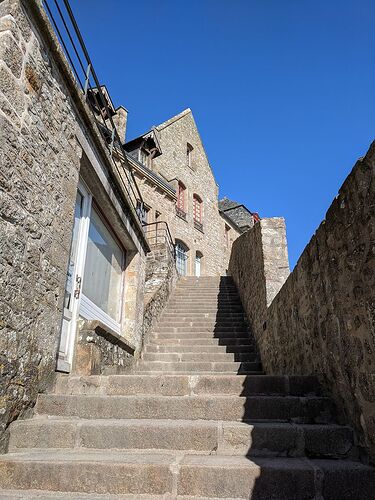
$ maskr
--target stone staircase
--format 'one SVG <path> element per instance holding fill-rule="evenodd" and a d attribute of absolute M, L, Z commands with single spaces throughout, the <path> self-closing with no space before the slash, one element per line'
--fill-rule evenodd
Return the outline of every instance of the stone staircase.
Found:
<path fill-rule="evenodd" d="M 0 498 L 129 499 L 196 499 L 312 500 L 375 500 L 375 469 L 358 462 L 352 428 L 335 424 L 335 410 L 330 400 L 322 395 L 317 381 L 312 377 L 264 376 L 253 340 L 249 334 L 237 291 L 229 278 L 185 278 L 180 281 L 133 374 L 88 377 L 60 376 L 53 394 L 40 394 L 33 419 L 14 422 L 11 427 L 9 453 L 0 457 Z"/>

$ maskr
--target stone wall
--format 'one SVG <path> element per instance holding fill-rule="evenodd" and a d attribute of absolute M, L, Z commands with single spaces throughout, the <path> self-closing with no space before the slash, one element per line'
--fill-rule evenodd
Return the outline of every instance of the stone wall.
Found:
<path fill-rule="evenodd" d="M 146 273 L 145 296 L 145 304 L 143 324 L 143 342 L 145 342 L 157 323 L 167 303 L 171 293 L 177 284 L 178 276 L 174 259 L 168 247 L 164 243 L 153 247 L 152 251 L 147 257 Z"/>
<path fill-rule="evenodd" d="M 361 446 L 367 450 L 372 460 L 375 461 L 375 214 L 375 142 L 364 158 L 359 160 L 341 188 L 338 195 L 327 212 L 326 217 L 303 252 L 295 268 L 265 313 L 266 319 L 264 329 L 259 327 L 256 333 L 263 363 L 267 373 L 276 374 L 319 375 L 328 393 L 333 396 L 345 419 L 355 427 Z M 267 281 L 267 276 L 261 277 L 251 274 L 254 269 L 243 264 L 241 280 L 246 280 L 259 287 L 258 281 Z M 246 292 L 243 288 L 243 298 L 247 312 L 257 304 L 252 299 L 246 300 Z M 242 258 L 238 254 L 232 264 L 237 267 Z M 233 250 L 243 251 L 238 244 Z M 248 259 L 248 253 L 244 252 L 243 259 Z M 249 239 L 248 244 L 257 244 Z"/>
<path fill-rule="evenodd" d="M 110 330 L 99 321 L 84 321 L 80 320 L 80 325 L 77 343 L 74 366 L 74 374 L 81 376 L 121 374 L 128 370 L 133 365 L 134 361 L 135 346 L 130 345 L 123 337 Z"/>
<path fill-rule="evenodd" d="M 140 341 L 142 333 L 143 291 L 146 244 L 140 224 L 131 213 L 129 205 L 117 179 L 106 146 L 100 137 L 89 109 L 74 79 L 38 0 L 0 0 L 0 288 L 0 450 L 5 447 L 7 425 L 17 417 L 27 415 L 34 404 L 38 393 L 49 389 L 53 384 L 60 333 L 67 268 L 73 225 L 73 215 L 79 176 L 93 184 L 90 188 L 98 205 L 106 212 L 106 217 L 126 249 L 131 245 L 131 251 L 127 252 L 124 311 L 126 317 L 125 326 L 130 341 Z"/>
<path fill-rule="evenodd" d="M 19 1 L 5 0 L 0 3 L 0 243 L 1 262 L 0 277 L 0 357 L 1 382 L 0 395 L 0 434 L 13 419 L 26 412 L 34 403 L 38 392 L 48 387 L 54 370 L 71 236 L 73 212 L 80 164 L 81 151 L 74 134 L 75 126 L 73 110 L 64 85 L 47 51 L 32 28 Z"/>
<path fill-rule="evenodd" d="M 289 274 L 289 269 L 286 237 L 285 222 L 283 218 L 263 219 L 242 235 L 233 243 L 229 266 L 229 273 L 233 278 L 239 291 L 248 319 L 256 338 L 260 339 L 266 326 L 267 316 L 267 308 L 283 285 Z"/>

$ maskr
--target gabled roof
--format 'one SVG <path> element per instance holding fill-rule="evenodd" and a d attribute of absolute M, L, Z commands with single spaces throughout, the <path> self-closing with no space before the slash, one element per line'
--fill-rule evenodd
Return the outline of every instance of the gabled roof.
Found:
<path fill-rule="evenodd" d="M 156 126 L 154 127 L 158 130 L 161 130 L 166 127 L 182 118 L 188 114 L 192 112 L 190 108 L 187 108 L 180 113 L 174 116 L 167 120 Z"/>

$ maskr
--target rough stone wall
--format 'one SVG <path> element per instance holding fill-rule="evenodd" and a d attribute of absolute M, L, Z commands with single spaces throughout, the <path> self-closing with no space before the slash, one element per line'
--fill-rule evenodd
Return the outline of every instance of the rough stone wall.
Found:
<path fill-rule="evenodd" d="M 355 427 L 361 444 L 375 463 L 375 300 L 374 296 L 375 282 L 375 142 L 364 158 L 359 160 L 341 188 L 338 195 L 327 212 L 326 217 L 303 252 L 295 268 L 267 310 L 266 329 L 258 333 L 259 345 L 263 363 L 267 373 L 277 374 L 319 375 L 328 392 L 332 395 L 347 421 Z M 255 283 L 259 278 L 248 273 L 243 278 Z"/>
<path fill-rule="evenodd" d="M 250 324 L 258 343 L 260 343 L 267 321 L 267 308 L 285 282 L 289 274 L 289 270 L 286 235 L 285 222 L 283 218 L 263 219 L 242 235 L 233 243 L 229 266 L 229 273 L 233 278 L 237 287 Z"/>
<path fill-rule="evenodd" d="M 74 367 L 74 374 L 81 376 L 121 374 L 130 369 L 134 362 L 134 349 L 125 343 L 121 336 L 108 332 L 108 329 L 98 321 L 81 321 L 80 330 L 78 335 Z"/>
<path fill-rule="evenodd" d="M 225 234 L 224 223 L 218 211 L 218 187 L 206 156 L 191 110 L 187 110 L 157 128 L 157 132 L 162 151 L 162 155 L 153 160 L 153 168 L 176 188 L 179 179 L 186 187 L 186 205 L 187 219 L 185 220 L 176 215 L 174 204 L 165 205 L 161 211 L 164 217 L 160 218 L 167 220 L 173 237 L 181 240 L 189 247 L 188 270 L 188 275 L 195 275 L 195 256 L 197 251 L 203 254 L 201 266 L 201 275 L 224 275 L 227 267 L 225 244 Z M 193 214 L 193 196 L 194 192 L 203 200 L 203 233 L 194 227 Z M 187 164 L 186 156 L 187 142 L 193 146 L 191 169 Z M 147 203 L 149 189 L 145 194 L 144 198 Z M 154 202 L 152 198 L 149 203 L 153 207 Z"/>
<path fill-rule="evenodd" d="M 10 421 L 27 411 L 34 403 L 38 392 L 48 387 L 54 372 L 69 251 L 75 198 L 81 152 L 74 134 L 75 126 L 73 113 L 66 89 L 46 49 L 33 29 L 19 1 L 3 0 L 0 4 L 0 240 L 0 285 L 1 289 L 0 306 L 0 436 Z"/>
<path fill-rule="evenodd" d="M 153 247 L 153 251 L 147 256 L 145 295 L 145 304 L 143 324 L 143 341 L 145 342 L 154 327 L 157 323 L 168 301 L 170 295 L 177 283 L 178 277 L 174 259 L 169 250 L 165 245 L 163 244 Z"/>

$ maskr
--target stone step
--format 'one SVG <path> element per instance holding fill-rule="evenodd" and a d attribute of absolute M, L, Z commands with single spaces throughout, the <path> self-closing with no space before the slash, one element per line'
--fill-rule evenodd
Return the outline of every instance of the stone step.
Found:
<path fill-rule="evenodd" d="M 257 361 L 251 362 L 236 362 L 232 361 L 228 362 L 222 361 L 213 362 L 207 361 L 181 361 L 177 362 L 140 360 L 137 364 L 137 369 L 141 372 L 165 371 L 170 372 L 178 372 L 180 371 L 194 373 L 203 372 L 217 372 L 222 373 L 226 372 L 233 373 L 254 372 L 263 370 L 262 369 L 261 363 Z"/>
<path fill-rule="evenodd" d="M 375 482 L 375 469 L 357 462 L 346 460 L 313 460 L 297 458 L 258 458 L 250 459 L 246 457 L 230 456 L 185 455 L 161 454 L 91 451 L 62 451 L 43 450 L 26 453 L 14 453 L 0 456 L 0 488 L 29 489 L 49 491 L 74 492 L 107 495 L 132 495 L 140 500 L 142 494 L 163 495 L 180 495 L 186 497 L 227 498 L 262 500 L 268 499 L 309 500 L 316 497 L 332 500 L 374 500 Z"/>
<path fill-rule="evenodd" d="M 188 326 L 190 325 L 182 326 L 165 326 L 164 324 L 160 324 L 152 331 L 155 333 L 160 333 L 158 332 L 167 333 L 175 332 L 178 333 L 205 332 L 215 333 L 217 332 L 221 333 L 226 332 L 233 332 L 248 333 L 248 329 L 244 324 L 237 326 L 231 324 L 227 326 L 219 325 L 209 326 L 211 325 Z"/>
<path fill-rule="evenodd" d="M 141 358 L 145 361 L 170 362 L 215 362 L 253 362 L 259 359 L 258 353 L 220 353 L 216 352 L 212 353 L 203 352 L 187 353 L 181 353 L 175 352 L 163 353 L 159 352 L 151 353 L 147 351 Z"/>
<path fill-rule="evenodd" d="M 43 415 L 101 419 L 175 419 L 232 420 L 236 421 L 251 420 L 267 420 L 284 421 L 298 423 L 331 423 L 334 411 L 332 403 L 328 398 L 320 397 L 312 397 L 302 398 L 291 396 L 249 396 L 245 398 L 229 396 L 138 396 L 120 396 L 88 395 L 84 397 L 76 395 L 39 394 L 35 410 L 36 414 Z"/>
<path fill-rule="evenodd" d="M 15 452 L 27 449 L 79 449 L 86 448 L 90 449 L 145 450 L 174 450 L 223 455 L 266 456 L 312 456 L 342 458 L 348 455 L 353 449 L 353 433 L 350 427 L 334 425 L 297 425 L 286 423 L 251 423 L 218 421 L 162 420 L 100 420 L 35 418 L 31 420 L 22 420 L 12 423 L 10 430 L 9 452 Z"/>
<path fill-rule="evenodd" d="M 57 378 L 55 389 L 55 394 L 80 394 L 85 395 L 89 394 L 118 395 L 152 395 L 175 396 L 198 395 L 227 395 L 231 396 L 264 395 L 319 396 L 321 392 L 319 384 L 315 377 L 257 375 L 158 375 L 130 375 L 91 376 L 83 377 L 62 375 Z"/>
<path fill-rule="evenodd" d="M 205 338 L 209 339 L 216 338 L 218 339 L 223 338 L 231 338 L 231 337 L 239 339 L 245 338 L 249 338 L 249 332 L 245 331 L 241 332 L 226 331 L 222 332 L 196 331 L 191 332 L 187 331 L 188 332 L 153 332 L 151 338 L 157 339 L 170 338 L 181 339 L 188 338 L 193 339 L 198 338 L 202 339 Z"/>
<path fill-rule="evenodd" d="M 207 327 L 216 327 L 220 329 L 220 327 L 228 327 L 232 326 L 237 327 L 247 327 L 248 326 L 247 322 L 243 319 L 239 320 L 227 319 L 217 320 L 214 318 L 209 318 L 205 319 L 203 318 L 196 320 L 184 320 L 180 321 L 175 319 L 162 318 L 158 323 L 159 327 L 189 327 L 198 327 L 202 326 L 206 328 Z"/>
<path fill-rule="evenodd" d="M 228 346 L 214 345 L 191 345 L 169 344 L 165 345 L 151 344 L 147 344 L 144 351 L 146 353 L 219 353 L 255 353 L 256 351 L 254 346 L 248 345 Z"/>
<path fill-rule="evenodd" d="M 195 293 L 186 293 L 174 294 L 169 298 L 169 303 L 175 301 L 184 303 L 195 303 L 201 301 L 206 301 L 210 302 L 213 301 L 221 303 L 229 302 L 233 302 L 241 304 L 240 296 L 236 293 L 229 294 L 217 293 Z"/>
<path fill-rule="evenodd" d="M 254 339 L 247 337 L 234 337 L 236 336 L 228 337 L 214 337 L 211 335 L 200 336 L 199 334 L 185 335 L 182 337 L 176 337 L 172 334 L 166 334 L 162 337 L 150 337 L 150 343 L 147 345 L 166 345 L 170 344 L 189 345 L 218 345 L 222 346 L 245 345 L 254 345 Z"/>
<path fill-rule="evenodd" d="M 207 312 L 220 310 L 220 312 L 242 312 L 243 314 L 243 309 L 241 304 L 220 304 L 220 306 L 216 303 L 212 303 L 206 304 L 202 301 L 193 304 L 185 301 L 178 304 L 168 304 L 168 311 L 172 312 L 176 310 L 181 311 L 198 312 L 207 310 Z"/>
<path fill-rule="evenodd" d="M 183 312 L 177 313 L 172 313 L 164 312 L 160 319 L 160 322 L 180 323 L 184 323 L 184 324 L 193 322 L 206 323 L 213 323 L 211 324 L 221 323 L 225 324 L 230 323 L 243 323 L 249 325 L 246 319 L 242 313 L 237 314 L 233 315 L 227 314 L 221 316 L 217 313 L 209 314 L 211 313 L 202 312 L 197 314 L 193 313 L 191 314 Z"/>
<path fill-rule="evenodd" d="M 114 451 L 110 453 L 103 451 L 78 451 L 72 450 L 61 451 L 44 450 L 25 453 L 17 453 L 0 456 L 0 488 L 34 489 L 50 491 L 95 493 L 104 494 L 150 494 L 161 495 L 172 491 L 172 477 L 171 466 L 175 461 L 173 456 L 157 454 L 139 454 Z"/>

